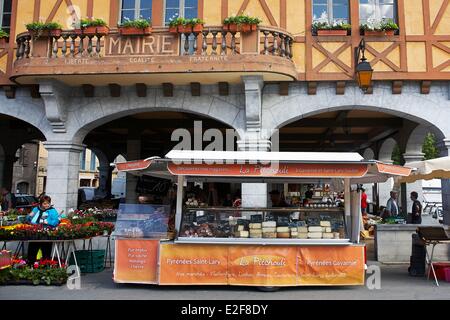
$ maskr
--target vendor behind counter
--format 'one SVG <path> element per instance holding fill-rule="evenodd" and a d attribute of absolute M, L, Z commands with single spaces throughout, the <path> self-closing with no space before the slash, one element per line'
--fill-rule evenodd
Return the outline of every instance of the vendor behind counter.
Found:
<path fill-rule="evenodd" d="M 290 207 L 290 206 L 281 195 L 280 191 L 276 190 L 273 190 L 269 193 L 270 195 L 272 206 L 272 208 L 285 208 Z M 283 213 L 278 213 L 272 212 L 271 214 L 275 221 L 280 222 L 280 218 L 285 218 L 290 216 Z"/>

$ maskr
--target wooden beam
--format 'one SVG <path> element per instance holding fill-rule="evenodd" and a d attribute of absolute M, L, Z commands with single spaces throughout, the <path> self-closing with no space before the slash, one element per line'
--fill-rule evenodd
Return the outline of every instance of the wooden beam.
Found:
<path fill-rule="evenodd" d="M 337 82 L 336 83 L 336 95 L 344 95 L 345 93 L 346 82 L 344 81 L 339 81 Z"/>
<path fill-rule="evenodd" d="M 6 98 L 9 99 L 13 99 L 15 98 L 16 90 L 16 86 L 5 86 L 3 87 L 5 94 Z"/>
<path fill-rule="evenodd" d="M 147 95 L 147 88 L 146 84 L 142 83 L 137 83 L 136 86 L 136 93 L 138 97 L 146 97 Z"/>
<path fill-rule="evenodd" d="M 279 95 L 282 96 L 288 96 L 289 94 L 289 82 L 280 82 L 279 85 Z"/>
<path fill-rule="evenodd" d="M 173 91 L 174 87 L 172 83 L 163 83 L 163 96 L 166 97 L 173 97 Z"/>
<path fill-rule="evenodd" d="M 317 91 L 317 82 L 307 82 L 307 91 L 308 95 L 316 95 Z"/>
<path fill-rule="evenodd" d="M 121 93 L 121 86 L 118 84 L 109 84 L 110 93 L 111 97 L 120 97 Z"/>
<path fill-rule="evenodd" d="M 219 91 L 219 95 L 222 96 L 228 96 L 229 94 L 229 83 L 227 82 L 220 82 L 218 83 Z"/>
<path fill-rule="evenodd" d="M 392 94 L 401 94 L 402 92 L 403 81 L 393 81 L 392 84 Z"/>
<path fill-rule="evenodd" d="M 427 81 L 429 80 L 425 81 L 422 81 L 421 84 L 421 94 L 429 94 L 431 89 L 431 81 Z"/>
<path fill-rule="evenodd" d="M 201 94 L 201 86 L 199 82 L 191 82 L 190 85 L 191 91 L 191 95 L 194 96 L 200 96 Z"/>
<path fill-rule="evenodd" d="M 93 85 L 89 84 L 83 84 L 82 86 L 83 92 L 85 97 L 89 97 L 90 98 L 95 96 L 95 87 Z"/>

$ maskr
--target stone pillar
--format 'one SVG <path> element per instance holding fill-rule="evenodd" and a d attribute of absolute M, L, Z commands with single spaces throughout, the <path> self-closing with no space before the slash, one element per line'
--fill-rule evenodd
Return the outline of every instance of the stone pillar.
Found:
<path fill-rule="evenodd" d="M 66 214 L 71 208 L 76 209 L 77 207 L 79 180 L 80 158 L 80 154 L 84 147 L 84 146 L 77 144 L 73 144 L 70 142 L 44 142 L 44 145 L 48 152 L 47 175 L 46 193 L 52 198 L 52 201 L 56 209 L 60 211 L 63 210 Z"/>
<path fill-rule="evenodd" d="M 405 193 L 403 196 L 404 198 L 402 203 L 403 208 L 405 213 L 410 213 L 412 206 L 412 202 L 410 198 L 410 193 L 415 190 L 418 194 L 418 200 L 423 201 L 423 180 L 419 180 L 413 183 L 406 184 L 406 188 Z M 421 152 L 417 152 L 413 153 L 410 152 L 403 154 L 405 161 L 405 166 L 408 166 L 409 163 L 416 162 L 424 160 L 424 154 Z M 406 201 L 406 209 L 403 205 Z"/>
<path fill-rule="evenodd" d="M 138 203 L 138 196 L 136 191 L 138 179 L 138 177 L 131 174 L 126 174 L 126 203 Z M 128 139 L 127 142 L 127 161 L 139 160 L 141 156 L 141 140 L 135 139 Z"/>

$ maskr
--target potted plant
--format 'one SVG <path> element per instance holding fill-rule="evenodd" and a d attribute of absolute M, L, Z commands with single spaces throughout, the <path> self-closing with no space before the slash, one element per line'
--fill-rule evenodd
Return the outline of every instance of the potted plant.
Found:
<path fill-rule="evenodd" d="M 119 31 L 121 35 L 127 35 L 125 36 L 134 35 L 147 35 L 152 33 L 151 20 L 141 19 L 129 20 L 131 19 L 126 18 L 124 22 L 120 24 L 119 25 Z"/>
<path fill-rule="evenodd" d="M 106 22 L 104 20 L 100 19 L 96 18 L 98 19 L 81 19 L 80 24 L 81 29 L 83 34 L 88 35 L 106 35 L 109 33 L 109 29 Z"/>
<path fill-rule="evenodd" d="M 253 17 L 251 17 L 247 15 L 239 15 L 237 16 L 231 16 L 224 19 L 223 24 L 223 29 L 227 31 L 233 32 L 237 32 L 239 31 L 244 33 L 256 30 L 258 25 L 262 22 L 259 18 Z"/>
<path fill-rule="evenodd" d="M 199 33 L 203 31 L 204 25 L 204 21 L 201 19 L 198 18 L 188 19 L 187 21 L 190 26 L 192 26 L 192 32 L 197 33 Z"/>
<path fill-rule="evenodd" d="M 35 39 L 40 38 L 51 37 L 49 36 L 57 37 L 61 36 L 62 28 L 62 27 L 59 23 L 55 22 L 44 23 L 42 22 L 33 22 L 25 25 L 28 31 L 33 37 Z"/>
<path fill-rule="evenodd" d="M 344 36 L 348 35 L 348 31 L 351 30 L 351 25 L 343 22 L 334 21 L 331 25 L 328 21 L 317 21 L 313 23 L 312 27 L 312 31 L 314 32 L 319 36 L 326 36 L 335 35 Z"/>
<path fill-rule="evenodd" d="M 178 33 L 178 27 L 184 24 L 185 19 L 180 17 L 173 19 L 170 20 L 169 25 L 169 32 L 174 33 Z"/>
<path fill-rule="evenodd" d="M 360 28 L 363 32 L 364 35 L 369 36 L 391 36 L 395 35 L 395 31 L 399 29 L 398 25 L 391 19 L 386 19 L 384 18 L 380 20 L 378 19 L 368 19 L 367 23 L 361 25 Z"/>
<path fill-rule="evenodd" d="M 182 18 L 182 22 L 179 26 L 178 24 L 178 33 L 188 33 L 188 34 L 192 33 L 192 25 L 190 24 L 188 19 L 186 19 Z"/>
<path fill-rule="evenodd" d="M 0 28 L 0 46 L 5 46 L 9 41 L 9 34 Z"/>

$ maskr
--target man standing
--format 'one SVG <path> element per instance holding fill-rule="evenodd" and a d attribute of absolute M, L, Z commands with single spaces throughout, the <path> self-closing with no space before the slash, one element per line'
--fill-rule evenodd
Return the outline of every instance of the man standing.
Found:
<path fill-rule="evenodd" d="M 399 212 L 398 204 L 397 203 L 397 199 L 398 195 L 396 191 L 391 191 L 390 194 L 390 198 L 387 202 L 385 213 L 384 217 L 398 216 Z"/>
<path fill-rule="evenodd" d="M 14 206 L 13 196 L 9 191 L 9 190 L 3 187 L 0 190 L 2 198 L 0 205 L 1 205 L 1 209 L 0 211 L 7 211 L 14 208 Z"/>
<path fill-rule="evenodd" d="M 414 224 L 421 224 L 422 222 L 421 213 L 422 215 L 422 205 L 420 201 L 418 201 L 418 193 L 414 191 L 412 191 L 410 197 L 411 195 L 411 199 L 413 202 L 411 214 L 411 223 Z"/>
<path fill-rule="evenodd" d="M 367 200 L 367 195 L 364 188 L 361 188 L 361 208 L 362 214 L 363 216 L 367 215 L 367 209 L 368 205 Z"/>

